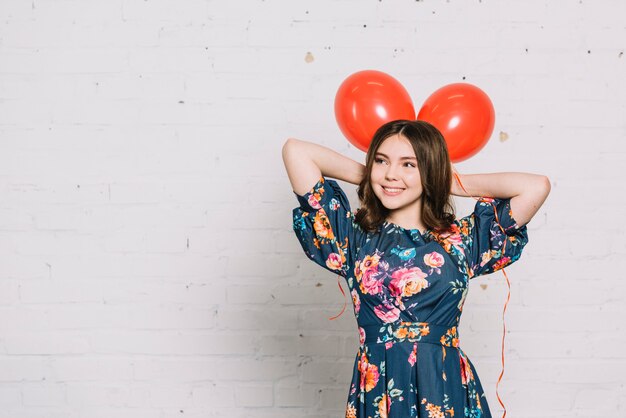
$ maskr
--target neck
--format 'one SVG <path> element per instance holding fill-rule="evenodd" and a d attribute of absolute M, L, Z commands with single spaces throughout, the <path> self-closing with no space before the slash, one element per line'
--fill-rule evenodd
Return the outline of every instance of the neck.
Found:
<path fill-rule="evenodd" d="M 423 232 L 426 229 L 421 219 L 422 205 L 423 203 L 420 197 L 420 199 L 407 206 L 390 211 L 387 217 L 388 221 L 405 229 L 418 229 Z"/>

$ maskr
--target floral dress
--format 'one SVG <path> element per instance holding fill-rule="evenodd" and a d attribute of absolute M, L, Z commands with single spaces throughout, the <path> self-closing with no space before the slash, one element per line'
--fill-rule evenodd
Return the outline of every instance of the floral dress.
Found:
<path fill-rule="evenodd" d="M 428 231 L 422 235 L 418 229 L 404 229 L 387 221 L 374 233 L 366 233 L 355 223 L 348 199 L 337 183 L 322 176 L 312 189 L 303 196 L 295 194 L 301 206 L 293 210 L 293 228 L 308 258 L 325 268 L 344 277 L 351 293 L 360 339 L 347 400 L 346 417 L 381 418 L 427 417 L 431 418 L 460 417 L 482 418 L 491 416 L 485 395 L 473 365 L 459 346 L 458 326 L 470 278 L 496 271 L 516 261 L 528 240 L 526 226 L 517 225 L 511 214 L 510 199 L 483 198 L 477 202 L 473 213 L 454 222 L 445 234 Z"/>

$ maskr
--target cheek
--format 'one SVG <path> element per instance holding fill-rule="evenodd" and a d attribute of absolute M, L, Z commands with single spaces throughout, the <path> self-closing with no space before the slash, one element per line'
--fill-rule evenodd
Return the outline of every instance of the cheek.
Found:
<path fill-rule="evenodd" d="M 418 186 L 419 184 L 421 187 L 421 178 L 419 174 L 420 173 L 412 173 L 410 174 L 409 174 L 405 177 L 406 181 L 414 186 Z"/>
<path fill-rule="evenodd" d="M 419 171 L 412 171 L 405 176 L 406 179 L 411 181 L 412 182 L 421 182 L 421 179 Z"/>
<path fill-rule="evenodd" d="M 375 181 L 379 181 L 382 177 L 381 170 L 377 169 L 376 166 L 373 166 L 370 175 L 371 180 Z"/>

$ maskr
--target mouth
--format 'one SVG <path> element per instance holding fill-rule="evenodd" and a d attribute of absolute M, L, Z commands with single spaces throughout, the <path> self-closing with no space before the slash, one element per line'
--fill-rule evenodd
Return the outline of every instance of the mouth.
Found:
<path fill-rule="evenodd" d="M 381 186 L 385 195 L 391 196 L 395 196 L 400 194 L 404 189 L 402 188 L 393 188 L 389 187 Z"/>

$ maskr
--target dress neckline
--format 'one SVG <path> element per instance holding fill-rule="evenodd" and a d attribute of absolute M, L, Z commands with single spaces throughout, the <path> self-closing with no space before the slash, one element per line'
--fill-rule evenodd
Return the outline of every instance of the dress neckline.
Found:
<path fill-rule="evenodd" d="M 423 232 L 420 231 L 419 228 L 404 228 L 399 225 L 389 221 L 385 220 L 382 225 L 388 226 L 402 231 L 407 231 L 413 234 L 417 233 L 421 236 L 424 237 L 422 236 L 428 235 L 431 230 L 427 229 Z"/>

